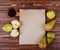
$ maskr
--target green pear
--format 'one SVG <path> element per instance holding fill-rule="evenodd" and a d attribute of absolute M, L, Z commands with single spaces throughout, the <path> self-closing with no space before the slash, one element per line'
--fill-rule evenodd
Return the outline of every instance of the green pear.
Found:
<path fill-rule="evenodd" d="M 54 39 L 55 37 L 55 34 L 52 32 L 48 32 L 47 35 L 47 41 L 49 45 Z"/>
<path fill-rule="evenodd" d="M 55 17 L 55 12 L 52 10 L 49 11 L 48 10 L 46 14 L 48 19 L 54 19 Z"/>
<path fill-rule="evenodd" d="M 46 24 L 45 25 L 45 29 L 46 31 L 50 31 L 52 29 L 56 22 L 56 20 L 53 20 L 51 21 Z"/>
<path fill-rule="evenodd" d="M 10 24 L 6 24 L 2 27 L 3 31 L 7 32 L 11 32 L 12 30 L 12 25 Z"/>

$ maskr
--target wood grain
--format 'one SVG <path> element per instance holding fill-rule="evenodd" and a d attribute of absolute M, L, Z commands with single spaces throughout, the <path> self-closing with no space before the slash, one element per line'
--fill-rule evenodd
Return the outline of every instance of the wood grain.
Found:
<path fill-rule="evenodd" d="M 9 35 L 9 33 L 4 32 L 2 29 L 3 25 L 7 23 L 10 23 L 12 20 L 17 19 L 19 18 L 17 17 L 12 17 L 14 18 L 9 17 L 7 13 L 8 13 L 8 9 L 11 7 L 14 7 L 16 10 L 20 8 L 32 8 L 30 9 L 35 8 L 44 8 L 48 10 L 54 10 L 56 12 L 56 16 L 55 20 L 56 18 L 56 23 L 54 27 L 51 31 L 55 32 L 56 37 L 55 38 L 53 42 L 45 49 L 44 50 L 60 50 L 60 1 L 58 0 L 37 0 L 39 1 L 35 0 L 0 0 L 0 36 L 3 35 Z M 38 45 L 25 45 L 27 46 L 23 45 L 19 45 L 19 40 L 18 39 L 20 38 L 16 37 L 18 38 L 6 37 L 0 37 L 0 50 L 43 50 L 38 47 Z M 36 3 L 38 5 L 32 6 L 23 7 L 21 6 L 22 2 L 23 4 L 30 3 L 34 3 L 35 4 Z M 49 21 L 49 19 L 45 19 L 48 21 Z"/>

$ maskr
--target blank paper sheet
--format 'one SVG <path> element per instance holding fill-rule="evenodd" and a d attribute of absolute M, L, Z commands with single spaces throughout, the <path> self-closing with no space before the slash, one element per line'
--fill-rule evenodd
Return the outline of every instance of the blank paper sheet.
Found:
<path fill-rule="evenodd" d="M 22 24 L 22 26 L 20 28 L 20 33 L 19 40 L 19 44 L 38 44 L 42 37 L 44 36 L 45 32 L 44 28 L 45 20 L 45 9 L 21 9 L 19 10 L 21 14 L 22 13 L 20 16 L 20 18 L 19 18 Z"/>

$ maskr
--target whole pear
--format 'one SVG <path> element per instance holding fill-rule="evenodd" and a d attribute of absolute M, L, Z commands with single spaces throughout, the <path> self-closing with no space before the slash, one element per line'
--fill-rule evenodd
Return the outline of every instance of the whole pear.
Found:
<path fill-rule="evenodd" d="M 52 29 L 56 22 L 56 20 L 53 20 L 51 21 L 46 24 L 45 23 L 45 27 L 44 25 L 46 31 L 50 31 Z"/>

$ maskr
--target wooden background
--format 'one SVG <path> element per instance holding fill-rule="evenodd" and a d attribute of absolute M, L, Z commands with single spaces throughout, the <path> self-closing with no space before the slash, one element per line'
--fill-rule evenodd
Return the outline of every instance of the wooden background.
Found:
<path fill-rule="evenodd" d="M 30 6 L 24 7 L 22 8 L 44 8 L 48 10 L 54 10 L 56 13 L 56 18 L 55 19 L 57 20 L 55 25 L 53 29 L 51 31 L 55 32 L 56 37 L 55 38 L 53 42 L 45 49 L 44 50 L 60 50 L 60 1 L 58 0 L 0 0 L 0 36 L 5 35 L 9 35 L 9 33 L 7 33 L 2 30 L 2 26 L 7 23 L 10 23 L 12 20 L 17 19 L 19 18 L 17 17 L 9 17 L 7 13 L 8 13 L 8 9 L 11 7 L 14 7 L 16 10 L 23 7 L 19 4 L 28 3 L 38 3 L 38 4 L 34 6 Z M 36 45 L 28 45 L 24 46 L 20 45 L 19 44 L 18 40 L 19 41 L 17 36 L 17 38 L 5 37 L 0 37 L 0 50 L 41 50 L 43 49 L 41 49 Z M 47 21 L 49 21 L 48 18 Z"/>

